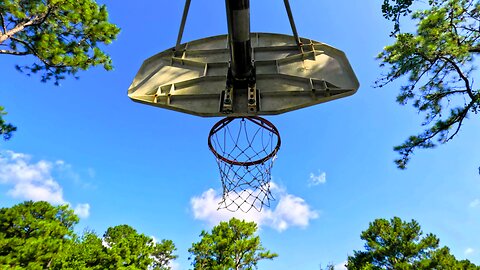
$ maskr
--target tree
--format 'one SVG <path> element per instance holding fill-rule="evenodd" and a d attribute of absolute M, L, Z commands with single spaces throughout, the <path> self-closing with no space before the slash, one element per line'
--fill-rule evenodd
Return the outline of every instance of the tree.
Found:
<path fill-rule="evenodd" d="M 63 246 L 67 244 L 74 235 L 73 229 L 74 225 L 78 223 L 78 217 L 66 206 L 53 206 L 46 202 L 36 202 L 28 201 L 12 207 L 0 209 L 0 269 L 47 269 L 57 254 L 62 251 Z"/>
<path fill-rule="evenodd" d="M 108 228 L 102 239 L 94 233 L 88 231 L 84 233 L 83 237 L 71 242 L 69 247 L 54 261 L 52 270 L 102 270 L 106 269 L 125 270 L 143 270 L 147 269 L 156 270 L 166 270 L 171 269 L 169 265 L 171 261 L 179 256 L 172 254 L 176 249 L 171 240 L 163 240 L 159 243 L 155 243 L 152 238 L 139 233 L 133 228 L 127 225 L 121 225 Z"/>
<path fill-rule="evenodd" d="M 361 234 L 361 239 L 365 241 L 365 251 L 354 251 L 354 255 L 348 257 L 348 261 L 346 267 L 350 270 L 378 270 L 382 269 L 417 270 L 428 270 L 432 269 L 443 270 L 453 269 L 460 270 L 478 270 L 480 267 L 476 266 L 467 260 L 457 261 L 446 246 L 439 249 L 439 240 L 434 234 L 426 234 L 424 237 L 420 226 L 414 219 L 410 222 L 406 222 L 397 217 L 393 217 L 390 221 L 383 219 L 378 219 L 371 223 L 368 229 Z"/>
<path fill-rule="evenodd" d="M 411 136 L 402 144 L 393 148 L 400 154 L 400 158 L 395 161 L 399 168 L 404 169 L 415 149 L 422 149 L 432 148 L 439 144 L 447 143 L 457 135 L 466 119 L 472 114 L 477 114 L 480 109 L 480 89 L 475 86 L 472 74 L 475 68 L 473 63 L 475 55 L 480 52 L 480 2 L 472 0 L 428 0 L 428 9 L 411 11 L 413 0 L 384 0 L 382 7 L 384 17 L 394 22 L 394 30 L 391 35 L 395 37 L 395 42 L 391 45 L 385 47 L 378 57 L 381 62 L 381 66 L 387 68 L 387 73 L 375 83 L 379 87 L 383 87 L 399 78 L 406 77 L 407 81 L 401 86 L 400 93 L 397 97 L 397 102 L 403 105 L 412 102 L 413 107 L 424 114 L 425 120 L 423 124 L 425 130 L 417 135 Z M 412 14 L 412 19 L 417 22 L 415 33 L 402 33 L 401 28 L 400 18 L 408 14 Z"/>
<path fill-rule="evenodd" d="M 116 37 L 119 32 L 119 28 L 108 21 L 108 13 L 105 5 L 98 5 L 95 0 L 1 0 L 0 5 L 0 54 L 6 54 L 16 56 L 33 56 L 33 63 L 29 65 L 16 65 L 17 70 L 24 72 L 28 75 L 37 73 L 41 74 L 41 82 L 53 80 L 56 85 L 67 75 L 76 75 L 79 70 L 86 70 L 93 66 L 101 65 L 107 70 L 112 70 L 112 62 L 109 56 L 101 49 L 101 45 L 111 43 Z M 5 124 L 2 118 L 3 108 L 0 112 L 0 134 L 8 140 L 15 129 L 11 124 Z"/>
<path fill-rule="evenodd" d="M 106 248 L 103 244 L 101 239 L 95 233 L 90 231 L 86 231 L 81 238 L 77 237 L 68 243 L 60 254 L 53 260 L 51 270 L 101 270 L 108 269 L 108 258 L 106 252 Z"/>
<path fill-rule="evenodd" d="M 171 261 L 178 257 L 172 253 L 176 250 L 172 240 L 163 240 L 159 243 L 155 243 L 152 238 L 139 233 L 129 225 L 122 225 L 109 228 L 102 239 L 92 232 L 88 231 L 84 233 L 82 237 L 78 237 L 73 231 L 74 225 L 78 223 L 78 218 L 68 206 L 53 206 L 46 202 L 35 202 L 30 201 L 8 208 L 0 208 L 0 269 L 22 269 L 41 270 L 45 269 L 58 270 L 102 270 L 106 269 L 143 270 L 147 269 L 156 270 L 167 270 Z"/>
<path fill-rule="evenodd" d="M 28 66 L 17 66 L 18 70 L 33 73 L 42 72 L 42 81 L 54 79 L 57 84 L 58 80 L 65 79 L 64 75 L 75 75 L 80 69 L 85 70 L 92 66 L 101 65 L 107 70 L 112 70 L 111 59 L 100 48 L 100 44 L 108 44 L 115 39 L 119 31 L 118 27 L 108 22 L 108 13 L 104 4 L 100 6 L 93 0 L 2 0 L 0 4 L 0 22 L 1 26 L 0 45 L 0 54 L 7 54 L 19 56 L 30 55 L 35 56 L 35 62 Z"/>
<path fill-rule="evenodd" d="M 154 270 L 166 270 L 171 269 L 170 266 L 170 262 L 178 258 L 178 256 L 173 254 L 174 251 L 176 251 L 176 248 L 173 242 L 174 241 L 163 239 L 160 243 L 156 243 L 156 244 L 153 251 L 151 255 L 153 259 L 153 263 L 151 264 L 151 268 Z"/>
<path fill-rule="evenodd" d="M 247 222 L 233 218 L 227 222 L 222 222 L 213 228 L 211 233 L 204 231 L 200 234 L 201 242 L 193 243 L 189 251 L 192 255 L 194 269 L 216 269 L 220 270 L 231 269 L 253 269 L 260 260 L 269 259 L 273 259 L 279 255 L 266 250 L 261 244 L 259 236 L 254 236 L 258 226 L 253 222 Z"/>
<path fill-rule="evenodd" d="M 11 137 L 13 132 L 16 131 L 17 128 L 11 124 L 10 123 L 6 123 L 4 119 L 2 117 L 7 114 L 2 106 L 0 106 L 0 136 L 2 136 L 4 140 L 9 140 Z"/>
<path fill-rule="evenodd" d="M 172 254 L 176 249 L 172 241 L 170 240 L 162 240 L 161 243 L 154 243 L 153 239 L 143 234 L 138 234 L 136 230 L 127 225 L 119 225 L 108 229 L 103 238 L 106 246 L 107 257 L 110 258 L 108 265 L 108 269 L 145 269 L 149 268 L 159 270 L 170 269 L 169 265 L 170 261 L 178 257 L 178 256 Z"/>

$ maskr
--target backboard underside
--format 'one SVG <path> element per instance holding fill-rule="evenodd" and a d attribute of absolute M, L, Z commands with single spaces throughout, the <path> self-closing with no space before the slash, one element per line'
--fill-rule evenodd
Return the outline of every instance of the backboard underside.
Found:
<path fill-rule="evenodd" d="M 149 58 L 142 65 L 128 91 L 128 95 L 132 100 L 150 105 L 200 116 L 242 116 L 279 114 L 351 95 L 355 93 L 359 86 L 357 79 L 344 53 L 328 45 L 308 39 L 302 38 L 302 51 L 297 45 L 293 37 L 287 35 L 263 33 L 252 33 L 251 38 L 256 74 L 255 111 L 249 103 L 250 94 L 248 87 L 233 89 L 232 109 L 226 113 L 221 102 L 225 100 L 226 85 L 229 63 L 229 52 L 227 35 L 206 38 L 182 44 L 178 52 L 172 48 Z"/>

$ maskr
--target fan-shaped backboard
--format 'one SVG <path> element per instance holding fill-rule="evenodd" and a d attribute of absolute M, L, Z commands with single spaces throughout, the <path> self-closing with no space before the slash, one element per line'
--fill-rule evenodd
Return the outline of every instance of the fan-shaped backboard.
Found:
<path fill-rule="evenodd" d="M 247 89 L 233 89 L 236 93 L 232 111 L 228 116 L 268 115 L 278 114 L 348 96 L 354 94 L 360 85 L 344 53 L 326 44 L 308 39 L 302 38 L 303 47 L 301 52 L 292 36 L 266 33 L 251 33 L 251 41 L 256 71 L 256 82 L 258 109 L 254 112 L 249 111 L 247 93 Z M 229 59 L 228 40 L 226 34 L 202 39 L 182 44 L 177 52 L 172 48 L 151 57 L 144 61 L 128 91 L 128 96 L 135 101 L 159 107 L 201 116 L 227 116 L 221 109 L 222 93 L 226 87 Z"/>

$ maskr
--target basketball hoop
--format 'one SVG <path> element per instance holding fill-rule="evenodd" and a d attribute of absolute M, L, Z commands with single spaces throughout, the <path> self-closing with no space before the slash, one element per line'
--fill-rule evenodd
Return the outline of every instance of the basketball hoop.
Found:
<path fill-rule="evenodd" d="M 271 170 L 281 143 L 279 132 L 273 124 L 259 116 L 280 114 L 353 95 L 359 87 L 359 83 L 344 52 L 321 42 L 298 36 L 289 0 L 283 0 L 294 36 L 269 33 L 251 33 L 250 28 L 250 0 L 225 0 L 228 34 L 204 38 L 182 43 L 182 39 L 191 0 L 186 0 L 177 40 L 175 46 L 146 59 L 141 66 L 128 90 L 128 95 L 133 101 L 157 107 L 204 117 L 224 117 L 213 126 L 208 137 L 208 146 L 217 159 L 223 190 L 222 200 L 219 204 L 219 209 L 225 208 L 231 211 L 241 210 L 247 212 L 253 208 L 260 212 L 264 205 L 270 207 L 270 201 L 274 199 L 270 191 L 271 179 Z"/>
<path fill-rule="evenodd" d="M 216 158 L 220 173 L 223 190 L 222 200 L 219 204 L 219 209 L 226 209 L 232 211 L 242 210 L 243 212 L 247 212 L 253 208 L 260 212 L 264 205 L 269 207 L 270 201 L 274 199 L 270 191 L 271 170 L 281 143 L 280 135 L 276 127 L 266 119 L 256 116 L 248 117 L 227 117 L 222 119 L 213 126 L 209 134 L 208 141 L 208 146 Z"/>

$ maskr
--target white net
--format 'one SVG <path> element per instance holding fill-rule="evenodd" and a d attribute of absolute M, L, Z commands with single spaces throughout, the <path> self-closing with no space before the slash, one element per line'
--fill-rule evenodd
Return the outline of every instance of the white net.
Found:
<path fill-rule="evenodd" d="M 253 208 L 260 212 L 264 205 L 270 207 L 270 201 L 274 199 L 270 191 L 271 171 L 274 162 L 280 145 L 280 137 L 278 131 L 275 126 L 265 119 L 258 117 L 242 117 L 240 118 L 225 118 L 215 124 L 210 133 L 209 138 L 209 146 L 216 158 L 218 164 L 223 190 L 222 200 L 219 205 L 219 209 L 223 208 L 233 211 L 241 210 L 247 212 Z"/>

